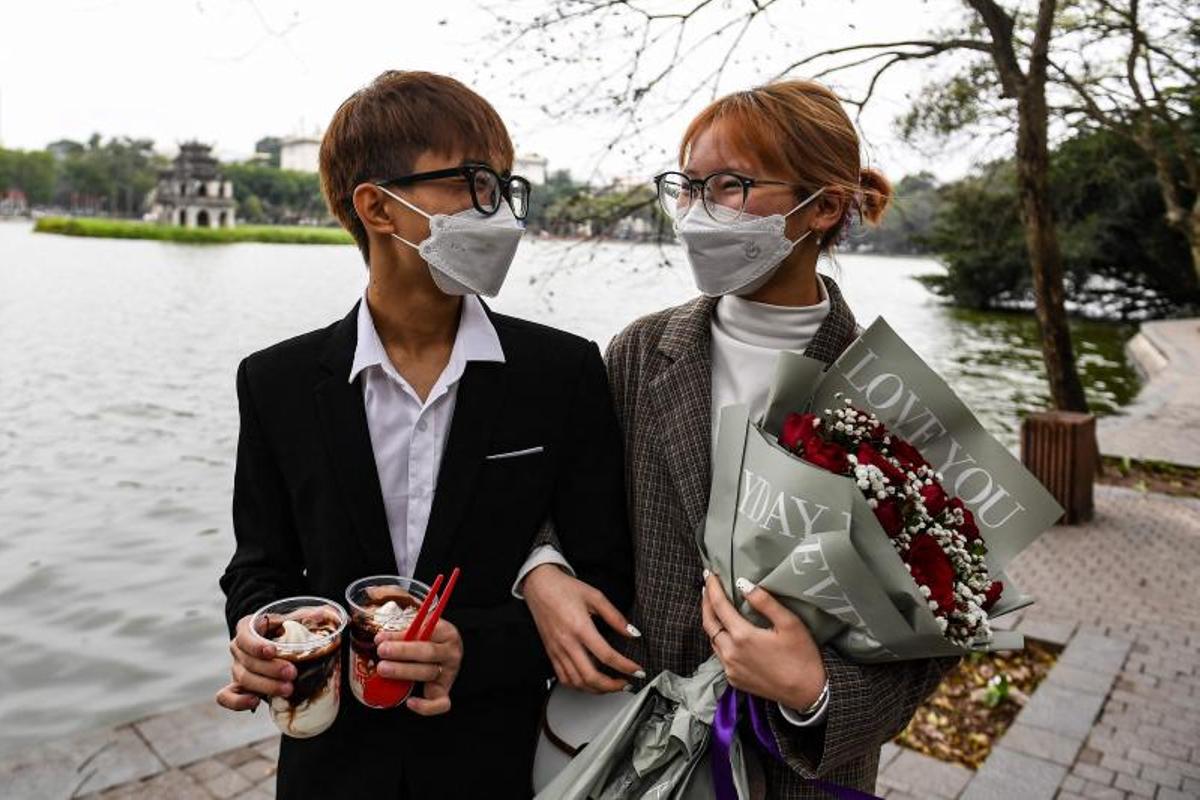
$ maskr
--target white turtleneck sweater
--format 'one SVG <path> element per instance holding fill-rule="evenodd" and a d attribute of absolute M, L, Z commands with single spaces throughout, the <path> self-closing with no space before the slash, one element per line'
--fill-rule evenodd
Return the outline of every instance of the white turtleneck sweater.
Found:
<path fill-rule="evenodd" d="M 770 386 L 774 378 L 777 355 L 784 350 L 803 352 L 828 314 L 830 303 L 823 281 L 818 279 L 820 300 L 816 305 L 797 307 L 767 305 L 735 296 L 724 296 L 718 301 L 711 325 L 712 343 L 711 423 L 713 440 L 715 446 L 717 416 L 721 408 L 734 404 L 748 405 L 751 420 L 756 420 L 764 413 Z"/>
<path fill-rule="evenodd" d="M 830 301 L 823 281 L 818 277 L 820 300 L 816 305 L 799 307 L 769 305 L 730 295 L 719 298 L 711 324 L 711 431 L 714 453 L 717 430 L 717 416 L 721 408 L 735 404 L 748 405 L 750 420 L 758 420 L 765 411 L 770 387 L 774 378 L 777 357 L 781 351 L 803 352 L 829 313 Z M 807 717 L 781 704 L 780 711 L 789 722 L 801 726 L 815 725 L 824 719 L 828 704 L 827 694 L 820 707 Z"/>

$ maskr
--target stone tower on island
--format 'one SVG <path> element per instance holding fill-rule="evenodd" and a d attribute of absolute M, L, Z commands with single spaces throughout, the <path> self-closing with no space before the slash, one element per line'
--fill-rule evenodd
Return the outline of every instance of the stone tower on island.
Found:
<path fill-rule="evenodd" d="M 172 224 L 187 227 L 216 228 L 231 228 L 235 226 L 235 207 L 232 182 L 223 178 L 218 160 L 211 153 L 211 146 L 194 141 L 181 144 L 180 151 L 171 168 L 160 172 L 159 179 L 150 199 L 150 217 L 163 224 Z"/>

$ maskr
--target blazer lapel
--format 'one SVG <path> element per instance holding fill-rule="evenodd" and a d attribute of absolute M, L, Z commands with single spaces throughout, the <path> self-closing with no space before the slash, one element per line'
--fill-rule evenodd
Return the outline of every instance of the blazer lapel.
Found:
<path fill-rule="evenodd" d="M 367 557 L 369 573 L 394 573 L 397 569 L 381 493 L 359 381 L 348 381 L 357 339 L 357 304 L 348 316 L 335 326 L 322 358 L 322 365 L 328 374 L 316 386 L 315 393 L 321 430 L 339 487 L 348 507 L 355 534 Z"/>
<path fill-rule="evenodd" d="M 433 503 L 422 546 L 413 575 L 427 582 L 440 571 L 447 571 L 452 565 L 448 563 L 454 538 L 464 513 L 473 496 L 474 486 L 491 440 L 491 433 L 503 410 L 507 383 L 507 373 L 504 362 L 470 361 L 467 365 L 458 385 L 454 411 L 448 439 L 441 463 Z"/>
<path fill-rule="evenodd" d="M 710 322 L 716 299 L 700 298 L 679 308 L 671 317 L 658 344 L 659 356 L 666 361 L 649 384 L 658 423 L 657 435 L 664 444 L 667 468 L 677 489 L 691 532 L 702 522 L 707 507 L 711 476 L 711 383 Z"/>
<path fill-rule="evenodd" d="M 831 364 L 854 339 L 858 334 L 856 320 L 835 281 L 830 276 L 818 275 L 824 282 L 830 305 L 830 310 L 803 353 L 808 356 Z"/>

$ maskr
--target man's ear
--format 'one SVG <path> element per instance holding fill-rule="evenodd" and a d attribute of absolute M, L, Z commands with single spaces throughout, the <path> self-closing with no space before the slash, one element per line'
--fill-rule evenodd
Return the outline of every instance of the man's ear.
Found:
<path fill-rule="evenodd" d="M 365 228 L 385 236 L 395 232 L 395 224 L 388 214 L 386 203 L 390 198 L 380 188 L 369 183 L 362 183 L 355 187 L 352 197 L 352 201 L 355 212 L 363 224 Z"/>

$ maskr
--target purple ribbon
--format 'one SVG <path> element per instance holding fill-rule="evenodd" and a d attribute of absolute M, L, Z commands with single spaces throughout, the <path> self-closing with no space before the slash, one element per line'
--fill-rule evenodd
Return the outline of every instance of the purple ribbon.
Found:
<path fill-rule="evenodd" d="M 733 778 L 730 754 L 732 743 L 738 729 L 740 708 L 744 702 L 748 707 L 749 727 L 757 744 L 778 761 L 784 760 L 770 727 L 766 711 L 762 706 L 762 699 L 742 692 L 729 685 L 718 701 L 713 723 L 713 736 L 710 743 L 712 774 L 717 800 L 737 800 L 737 794 Z M 840 800 L 879 800 L 877 796 L 819 779 L 809 779 L 810 783 Z"/>

